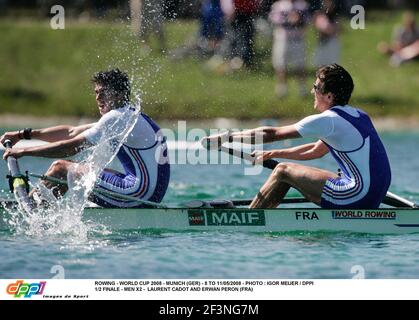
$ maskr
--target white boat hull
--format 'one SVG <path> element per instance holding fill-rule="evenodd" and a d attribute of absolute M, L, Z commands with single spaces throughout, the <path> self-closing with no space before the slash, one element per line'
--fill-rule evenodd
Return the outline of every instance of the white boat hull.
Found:
<path fill-rule="evenodd" d="M 114 231 L 123 230 L 154 230 L 193 231 L 213 231 L 268 232 L 348 232 L 378 234 L 396 234 L 419 233 L 419 209 L 386 209 L 364 210 L 342 210 L 308 209 L 267 209 L 263 210 L 241 209 L 198 209 L 180 208 L 158 209 L 120 209 L 86 208 L 82 219 L 102 225 Z M 0 214 L 0 230 L 10 230 L 6 211 L 2 210 Z"/>

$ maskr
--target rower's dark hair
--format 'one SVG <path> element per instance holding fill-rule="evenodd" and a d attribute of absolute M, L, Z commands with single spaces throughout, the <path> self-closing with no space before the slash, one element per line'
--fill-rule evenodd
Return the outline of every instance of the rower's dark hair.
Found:
<path fill-rule="evenodd" d="M 349 103 L 354 87 L 353 79 L 347 70 L 346 70 L 341 66 L 337 64 L 332 64 L 321 67 L 316 73 L 316 77 L 320 80 L 322 84 L 319 89 L 322 94 L 331 93 L 334 95 L 334 104 L 343 106 Z"/>
<path fill-rule="evenodd" d="M 129 78 L 127 73 L 123 72 L 117 68 L 107 71 L 99 71 L 93 75 L 91 81 L 95 84 L 99 84 L 107 87 L 111 89 L 114 94 L 118 95 L 123 94 L 123 102 L 129 102 L 130 98 L 130 94 L 131 88 Z"/>

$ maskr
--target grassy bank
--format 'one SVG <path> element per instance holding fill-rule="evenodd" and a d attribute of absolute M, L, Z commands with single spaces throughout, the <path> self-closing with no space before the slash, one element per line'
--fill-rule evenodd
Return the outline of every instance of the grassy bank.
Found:
<path fill-rule="evenodd" d="M 223 117 L 230 117 L 246 119 L 276 117 L 296 117 L 310 113 L 312 109 L 311 97 L 300 100 L 292 83 L 291 95 L 287 99 L 279 100 L 274 96 L 274 78 L 270 63 L 270 39 L 259 36 L 257 43 L 257 53 L 259 60 L 259 68 L 252 71 L 242 71 L 224 76 L 207 71 L 202 61 L 194 59 L 172 62 L 165 56 L 153 51 L 148 55 L 141 44 L 131 33 L 124 23 L 85 23 L 67 22 L 65 30 L 50 30 L 49 22 L 15 21 L 2 19 L 0 23 L 1 46 L 0 51 L 0 113 L 36 114 L 41 116 L 58 115 L 94 116 L 96 111 L 92 89 L 89 80 L 91 74 L 98 70 L 117 66 L 128 71 L 133 79 L 135 91 L 142 91 L 143 109 L 154 117 L 162 118 L 181 119 Z M 365 30 L 350 30 L 348 20 L 343 23 L 342 45 L 342 62 L 354 76 L 356 89 L 353 102 L 375 115 L 419 115 L 419 63 L 406 64 L 400 68 L 390 67 L 386 58 L 379 55 L 375 50 L 377 42 L 389 39 L 394 23 L 399 21 L 401 14 L 397 13 L 376 12 L 369 15 Z M 176 22 L 167 23 L 166 28 L 169 48 L 180 46 L 187 38 L 192 36 L 197 27 L 193 22 Z M 314 34 L 310 33 L 309 48 L 312 53 L 315 43 Z M 308 88 L 313 80 L 309 79 L 307 83 Z"/>

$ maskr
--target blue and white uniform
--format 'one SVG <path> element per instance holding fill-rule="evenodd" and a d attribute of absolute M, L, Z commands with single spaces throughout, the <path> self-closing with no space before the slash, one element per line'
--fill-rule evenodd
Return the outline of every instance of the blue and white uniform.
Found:
<path fill-rule="evenodd" d="M 100 173 L 96 186 L 97 188 L 154 202 L 161 202 L 169 184 L 170 172 L 166 142 L 157 124 L 146 115 L 128 105 L 117 109 L 112 110 L 104 115 L 93 127 L 82 133 L 89 143 L 96 145 L 104 138 L 115 137 L 107 142 L 119 144 L 123 141 L 117 141 L 122 137 L 120 133 L 126 131 L 130 122 L 133 127 L 118 151 L 116 156 L 125 172 L 121 173 L 111 170 L 105 170 Z M 92 201 L 104 207 L 141 207 L 138 202 L 120 199 L 115 197 L 96 194 Z"/>
<path fill-rule="evenodd" d="M 321 201 L 321 208 L 378 208 L 387 193 L 391 180 L 391 171 L 389 161 L 384 147 L 368 115 L 361 110 L 348 106 L 336 106 L 317 115 L 310 116 L 295 124 L 296 129 L 302 137 L 308 137 L 320 139 L 326 144 L 338 164 L 341 171 L 341 177 L 334 179 L 329 179 L 324 186 Z"/>

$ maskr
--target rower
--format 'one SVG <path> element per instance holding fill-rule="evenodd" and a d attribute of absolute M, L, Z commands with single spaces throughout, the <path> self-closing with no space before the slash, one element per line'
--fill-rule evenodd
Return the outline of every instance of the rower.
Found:
<path fill-rule="evenodd" d="M 168 186 L 170 174 L 166 142 L 158 125 L 151 119 L 131 104 L 129 100 L 130 92 L 130 83 L 127 74 L 122 72 L 118 69 L 108 71 L 98 72 L 91 78 L 95 86 L 96 101 L 101 117 L 98 122 L 74 127 L 65 125 L 35 130 L 29 128 L 12 132 L 7 132 L 0 137 L 1 144 L 10 139 L 13 145 L 22 139 L 36 138 L 50 143 L 42 146 L 7 149 L 4 154 L 4 159 L 11 157 L 18 158 L 24 156 L 32 156 L 54 158 L 69 157 L 74 155 L 86 148 L 102 143 L 112 137 L 108 142 L 112 146 L 118 146 L 117 157 L 125 172 L 120 172 L 106 168 L 100 173 L 95 187 L 95 191 L 90 200 L 103 207 L 138 207 L 145 206 L 146 201 L 158 203 L 163 199 Z M 67 180 L 67 175 L 71 173 L 79 177 L 87 174 L 90 170 L 88 165 L 68 160 L 57 160 L 48 169 L 46 176 L 62 180 Z M 56 197 L 63 196 L 68 189 L 67 185 L 54 183 L 50 180 L 44 180 L 45 185 L 53 190 Z M 134 119 L 133 126 L 126 140 L 122 133 L 126 130 L 128 122 Z M 133 199 L 147 200 L 142 202 Z"/>
<path fill-rule="evenodd" d="M 254 152 L 255 162 L 260 163 L 272 158 L 279 158 L 295 160 L 308 160 L 320 158 L 330 152 L 335 159 L 341 171 L 341 176 L 329 171 L 294 163 L 284 162 L 277 165 L 250 205 L 251 208 L 274 208 L 280 204 L 290 188 L 293 187 L 300 191 L 307 199 L 324 208 L 378 208 L 385 197 L 391 183 L 391 170 L 386 151 L 368 115 L 363 111 L 348 105 L 354 86 L 351 75 L 340 65 L 332 64 L 319 69 L 316 74 L 316 81 L 312 90 L 314 97 L 314 108 L 320 113 L 305 118 L 293 125 L 281 127 L 262 127 L 241 132 L 227 133 L 207 137 L 202 140 L 203 145 L 210 148 L 214 146 L 219 150 L 221 142 L 233 142 L 256 143 L 258 137 L 262 137 L 264 143 L 303 137 L 318 139 L 315 142 L 287 149 Z"/>

